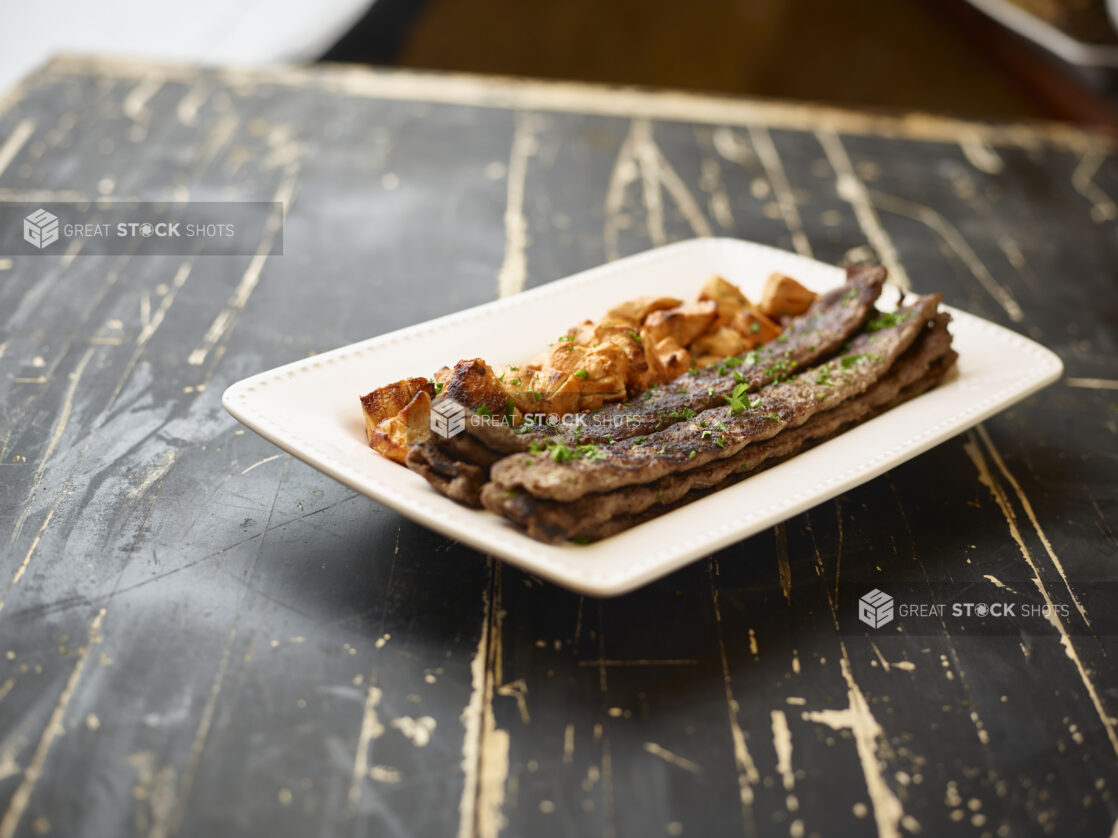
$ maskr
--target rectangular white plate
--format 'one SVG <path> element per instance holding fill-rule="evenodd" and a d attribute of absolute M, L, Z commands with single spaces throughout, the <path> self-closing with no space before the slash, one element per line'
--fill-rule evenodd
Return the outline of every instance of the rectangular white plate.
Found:
<path fill-rule="evenodd" d="M 844 283 L 843 270 L 771 247 L 730 239 L 697 239 L 666 246 L 604 265 L 520 294 L 292 363 L 238 382 L 225 391 L 222 403 L 234 417 L 278 446 L 357 491 L 430 528 L 554 582 L 586 594 L 605 596 L 625 593 L 844 492 L 929 449 L 1056 380 L 1064 369 L 1056 354 L 1000 326 L 951 308 L 954 345 L 959 354 L 958 375 L 916 400 L 900 406 L 778 466 L 630 530 L 592 545 L 546 545 L 526 537 L 497 515 L 460 506 L 436 493 L 422 478 L 367 448 L 358 395 L 407 376 L 424 375 L 464 357 L 481 357 L 492 363 L 515 363 L 533 356 L 571 325 L 601 315 L 614 304 L 640 295 L 668 295 L 691 300 L 709 275 L 719 273 L 756 300 L 770 271 L 784 271 L 819 292 Z M 898 293 L 888 287 L 879 306 L 887 310 L 896 305 Z"/>

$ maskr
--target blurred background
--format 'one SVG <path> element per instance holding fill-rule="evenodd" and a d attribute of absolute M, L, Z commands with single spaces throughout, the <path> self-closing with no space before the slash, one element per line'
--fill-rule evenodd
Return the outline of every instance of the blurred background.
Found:
<path fill-rule="evenodd" d="M 58 51 L 101 53 L 225 65 L 327 61 L 674 88 L 888 109 L 911 109 L 990 119 L 1050 118 L 1097 125 L 1118 132 L 1118 35 L 1112 20 L 1118 0 L 778 0 L 464 0 L 242 0 L 194 0 L 190 4 L 125 0 L 43 0 L 21 4 L 9 0 L 0 18 L 0 89 L 6 88 Z"/>

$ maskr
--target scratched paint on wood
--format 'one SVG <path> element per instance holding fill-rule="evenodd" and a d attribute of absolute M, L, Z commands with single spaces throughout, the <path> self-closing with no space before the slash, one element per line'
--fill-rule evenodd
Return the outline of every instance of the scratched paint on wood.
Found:
<path fill-rule="evenodd" d="M 677 95 L 342 70 L 209 71 L 66 58 L 34 76 L 0 102 L 0 196 L 5 200 L 83 200 L 94 196 L 284 200 L 284 256 L 273 255 L 267 234 L 253 256 L 204 263 L 187 257 L 91 258 L 72 248 L 56 256 L 0 258 L 0 494 L 8 525 L 0 565 L 0 835 L 145 834 L 770 835 L 1044 834 L 1107 835 L 1116 821 L 1112 570 L 1117 511 L 1110 468 L 1118 417 L 1115 352 L 1118 170 L 1109 144 L 1069 128 L 979 125 Z M 1066 381 L 904 467 L 631 595 L 601 603 L 572 595 L 411 524 L 284 455 L 236 425 L 219 407 L 223 387 L 250 373 L 538 284 L 659 243 L 708 234 L 741 236 L 834 261 L 873 250 L 903 287 L 942 291 L 949 302 L 1023 331 L 1057 349 L 1069 368 Z M 911 597 L 931 596 L 944 576 L 989 591 L 1030 592 L 1069 609 L 1046 636 L 835 635 L 847 593 L 920 579 Z"/>

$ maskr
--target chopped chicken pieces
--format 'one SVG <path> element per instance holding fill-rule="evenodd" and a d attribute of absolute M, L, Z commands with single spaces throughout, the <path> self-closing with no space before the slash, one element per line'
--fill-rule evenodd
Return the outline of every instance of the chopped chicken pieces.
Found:
<path fill-rule="evenodd" d="M 677 341 L 670 336 L 663 338 L 653 346 L 652 350 L 648 355 L 655 380 L 660 381 L 669 381 L 681 375 L 691 367 L 692 359 L 691 353 L 679 345 Z"/>
<path fill-rule="evenodd" d="M 807 310 L 818 296 L 793 278 L 774 271 L 768 278 L 762 291 L 761 310 L 771 318 L 778 319 L 801 314 Z"/>
<path fill-rule="evenodd" d="M 665 338 L 671 338 L 681 346 L 688 346 L 706 332 L 716 318 L 718 311 L 718 305 L 710 300 L 702 300 L 655 311 L 649 314 L 644 321 L 641 336 L 644 341 L 653 347 Z"/>
<path fill-rule="evenodd" d="M 691 348 L 694 353 L 701 357 L 713 357 L 719 360 L 731 356 L 739 354 L 750 348 L 752 344 L 746 336 L 730 326 L 725 326 L 712 333 L 700 338 L 692 344 Z"/>
<path fill-rule="evenodd" d="M 780 326 L 760 311 L 753 309 L 746 309 L 739 312 L 731 322 L 730 327 L 745 337 L 750 344 L 747 348 L 768 342 L 779 336 L 782 330 Z"/>
<path fill-rule="evenodd" d="M 749 307 L 750 303 L 738 287 L 719 276 L 715 275 L 706 282 L 701 289 L 699 299 L 703 301 L 711 301 L 717 305 L 717 314 L 713 326 L 713 330 L 729 325 L 736 314 Z"/>
<path fill-rule="evenodd" d="M 435 391 L 434 385 L 425 378 L 417 377 L 399 381 L 373 391 L 361 398 L 368 441 L 372 448 L 388 458 L 400 463 L 404 462 L 409 444 L 420 441 L 429 433 L 429 418 L 431 398 Z"/>
<path fill-rule="evenodd" d="M 641 324 L 654 311 L 673 308 L 680 305 L 682 301 L 671 297 L 641 297 L 623 303 L 609 310 L 601 322 L 608 323 L 618 322 L 628 324 L 632 326 Z"/>

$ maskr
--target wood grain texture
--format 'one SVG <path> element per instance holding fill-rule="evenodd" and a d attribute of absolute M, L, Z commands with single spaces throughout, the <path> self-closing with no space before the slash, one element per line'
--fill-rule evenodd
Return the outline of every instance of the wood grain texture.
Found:
<path fill-rule="evenodd" d="M 1118 160 L 1100 138 L 1062 127 L 986 126 L 684 96 L 339 70 L 210 71 L 67 59 L 36 73 L 0 103 L 0 200 L 78 199 L 100 195 L 147 199 L 286 200 L 284 254 L 218 258 L 49 255 L 0 259 L 0 789 L 0 838 L 30 835 L 758 835 L 1109 835 L 1118 817 L 1115 654 L 1118 388 Z M 836 262 L 871 245 L 920 291 L 941 290 L 948 302 L 1033 336 L 1062 355 L 1069 379 L 897 470 L 638 592 L 603 602 L 572 595 L 425 530 L 342 487 L 241 429 L 220 407 L 221 390 L 244 375 L 494 298 L 663 242 L 710 233 L 750 238 Z M 1006 586 L 1069 608 L 1045 633 L 836 633 L 834 614 L 873 586 L 931 600 L 947 583 L 983 593 Z"/>

